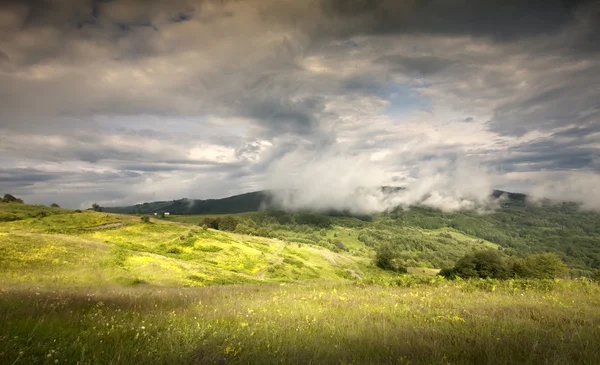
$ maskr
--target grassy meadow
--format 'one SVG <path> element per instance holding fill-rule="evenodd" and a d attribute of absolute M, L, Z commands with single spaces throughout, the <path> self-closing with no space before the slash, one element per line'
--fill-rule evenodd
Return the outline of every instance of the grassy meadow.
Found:
<path fill-rule="evenodd" d="M 381 270 L 373 264 L 374 250 L 368 243 L 379 234 L 411 233 L 405 243 L 421 237 L 426 244 L 440 243 L 440 252 L 452 257 L 479 247 L 496 248 L 496 244 L 449 229 L 386 228 L 378 231 L 377 224 L 342 218 L 325 228 L 276 229 L 266 237 L 202 228 L 195 216 L 143 220 L 138 216 L 0 203 L 0 364 L 423 364 L 598 364 L 600 339 L 600 285 L 588 279 L 556 280 L 507 280 L 479 279 L 450 281 L 436 275 L 438 268 L 430 264 L 410 266 L 406 276 Z M 408 252 L 407 257 L 418 263 L 419 250 Z M 342 249 L 330 243 L 342 240 Z"/>

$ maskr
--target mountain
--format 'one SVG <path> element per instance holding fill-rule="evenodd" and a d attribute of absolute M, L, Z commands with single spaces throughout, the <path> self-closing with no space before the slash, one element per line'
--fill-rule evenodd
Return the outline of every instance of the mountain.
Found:
<path fill-rule="evenodd" d="M 182 199 L 170 201 L 160 201 L 120 207 L 103 207 L 103 211 L 112 213 L 131 214 L 149 214 L 167 212 L 177 214 L 230 214 L 259 211 L 263 205 L 267 204 L 271 201 L 269 191 L 257 191 L 219 199 L 209 199 L 205 200 L 191 199 Z"/>
<path fill-rule="evenodd" d="M 231 214 L 251 212 L 255 212 L 268 207 L 275 207 L 273 202 L 272 191 L 268 190 L 264 190 L 227 197 L 220 199 L 209 199 L 205 200 L 193 199 L 182 199 L 170 201 L 165 201 L 149 202 L 130 206 L 112 207 L 103 207 L 103 211 L 112 213 L 129 214 L 148 214 L 168 212 L 174 214 Z M 494 198 L 505 196 L 513 203 L 525 202 L 526 198 L 524 194 L 506 192 L 501 190 L 494 190 L 491 195 Z M 388 186 L 382 186 L 381 191 L 385 194 L 393 194 L 406 189 L 402 187 Z M 344 212 L 327 212 L 334 215 L 338 215 Z"/>

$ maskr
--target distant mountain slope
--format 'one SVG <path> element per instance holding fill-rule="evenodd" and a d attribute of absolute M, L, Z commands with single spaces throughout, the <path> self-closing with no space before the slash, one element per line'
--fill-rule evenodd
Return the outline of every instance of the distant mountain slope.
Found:
<path fill-rule="evenodd" d="M 269 190 L 258 191 L 242 194 L 220 199 L 210 199 L 206 200 L 192 199 L 182 199 L 171 201 L 161 201 L 138 204 L 132 206 L 112 207 L 104 207 L 103 211 L 112 213 L 131 214 L 149 214 L 167 212 L 174 214 L 232 214 L 258 211 L 262 208 L 272 206 L 272 198 Z M 517 203 L 525 201 L 526 195 L 498 190 L 494 190 L 491 195 L 496 199 L 505 194 L 511 202 Z M 385 194 L 392 194 L 405 189 L 401 187 L 382 186 L 381 189 Z"/>
<path fill-rule="evenodd" d="M 131 206 L 115 207 L 108 207 L 102 209 L 106 212 L 128 214 L 149 214 L 167 212 L 177 214 L 231 214 L 258 211 L 263 204 L 268 204 L 270 197 L 267 191 L 257 191 L 219 199 L 210 199 L 206 200 L 190 199 L 183 199 L 171 201 L 162 201 L 139 204 Z"/>

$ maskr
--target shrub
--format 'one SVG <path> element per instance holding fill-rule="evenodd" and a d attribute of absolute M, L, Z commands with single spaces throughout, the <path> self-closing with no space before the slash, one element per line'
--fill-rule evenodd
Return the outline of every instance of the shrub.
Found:
<path fill-rule="evenodd" d="M 208 218 L 204 218 L 203 223 L 205 225 L 209 228 L 216 229 L 218 230 L 219 228 L 220 219 L 219 218 L 215 218 L 207 217 Z"/>
<path fill-rule="evenodd" d="M 178 254 L 182 253 L 182 250 L 180 248 L 176 247 L 172 247 L 166 250 L 168 251 L 165 252 L 172 254 Z"/>
<path fill-rule="evenodd" d="M 539 254 L 530 255 L 521 260 L 517 260 L 514 264 L 513 271 L 516 276 L 524 278 L 547 279 L 553 279 L 559 277 L 565 277 L 568 273 L 568 268 L 562 261 L 559 256 L 554 253 L 545 253 Z"/>
<path fill-rule="evenodd" d="M 3 198 L 0 199 L 1 202 L 12 203 L 23 203 L 23 200 L 15 197 L 13 195 L 9 194 L 5 194 Z"/>
<path fill-rule="evenodd" d="M 50 206 L 50 207 L 59 208 L 61 207 L 56 203 L 52 203 Z"/>
<path fill-rule="evenodd" d="M 391 244 L 386 243 L 378 246 L 376 250 L 375 263 L 381 269 L 399 272 L 406 272 L 406 268 L 398 264 L 398 253 Z"/>
<path fill-rule="evenodd" d="M 337 239 L 333 241 L 333 243 L 338 249 L 342 250 L 346 250 L 346 247 L 342 241 L 338 239 Z"/>
<path fill-rule="evenodd" d="M 218 229 L 226 231 L 233 231 L 237 228 L 236 227 L 239 222 L 239 220 L 231 216 L 226 216 L 222 218 L 221 218 L 219 222 L 218 223 Z"/>
<path fill-rule="evenodd" d="M 456 273 L 455 273 L 453 268 L 443 268 L 439 271 L 438 275 L 443 277 L 447 279 L 455 279 L 456 277 Z"/>
<path fill-rule="evenodd" d="M 511 275 L 506 264 L 497 250 L 491 249 L 489 250 L 481 251 L 471 254 L 466 255 L 459 260 L 453 269 L 455 275 L 464 278 L 507 278 Z"/>
<path fill-rule="evenodd" d="M 140 218 L 141 222 L 145 223 L 149 223 L 150 221 L 150 217 L 148 216 L 141 216 Z"/>

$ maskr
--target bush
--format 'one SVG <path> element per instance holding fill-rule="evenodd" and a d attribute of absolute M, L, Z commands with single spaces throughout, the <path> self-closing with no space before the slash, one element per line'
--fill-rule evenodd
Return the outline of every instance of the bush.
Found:
<path fill-rule="evenodd" d="M 538 254 L 530 255 L 521 260 L 517 260 L 514 264 L 513 271 L 516 276 L 524 278 L 547 279 L 552 279 L 560 277 L 565 277 L 568 273 L 568 268 L 555 253 L 546 253 L 542 254 Z"/>
<path fill-rule="evenodd" d="M 439 271 L 438 275 L 443 277 L 447 279 L 451 279 L 451 280 L 456 278 L 456 273 L 455 273 L 453 268 L 443 268 Z"/>
<path fill-rule="evenodd" d="M 340 250 L 346 250 L 346 247 L 342 241 L 338 239 L 337 239 L 333 241 L 333 244 Z"/>
<path fill-rule="evenodd" d="M 219 222 L 218 223 L 218 229 L 226 231 L 233 231 L 237 228 L 236 227 L 239 222 L 239 220 L 233 217 L 229 216 L 224 216 L 226 217 L 221 218 Z"/>
<path fill-rule="evenodd" d="M 462 278 L 497 278 L 504 279 L 509 277 L 510 273 L 498 250 L 491 249 L 489 250 L 481 251 L 471 254 L 466 255 L 459 260 L 453 269 L 454 274 Z"/>
<path fill-rule="evenodd" d="M 323 228 L 327 228 L 331 227 L 331 219 L 327 216 L 319 214 L 303 213 L 296 216 L 296 224 L 307 225 L 312 225 L 317 226 Z"/>
<path fill-rule="evenodd" d="M 1 202 L 12 203 L 23 203 L 23 200 L 15 197 L 13 195 L 9 194 L 5 194 L 3 198 L 0 199 Z"/>
<path fill-rule="evenodd" d="M 52 203 L 50 206 L 50 207 L 59 208 L 61 207 L 56 203 Z"/>
<path fill-rule="evenodd" d="M 204 218 L 203 223 L 205 225 L 209 228 L 216 229 L 218 230 L 219 228 L 220 219 L 219 218 L 215 218 L 207 217 L 208 218 Z"/>
<path fill-rule="evenodd" d="M 150 217 L 148 216 L 144 216 L 140 217 L 141 222 L 145 223 L 149 223 L 150 221 Z"/>
<path fill-rule="evenodd" d="M 382 244 L 377 247 L 376 252 L 375 263 L 378 267 L 382 269 L 387 270 L 398 272 L 407 272 L 407 269 L 398 263 L 398 253 L 395 249 L 391 244 L 385 243 L 387 244 Z"/>

